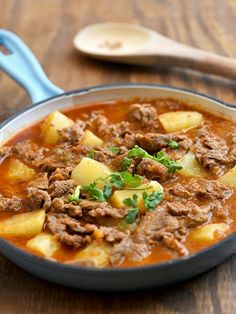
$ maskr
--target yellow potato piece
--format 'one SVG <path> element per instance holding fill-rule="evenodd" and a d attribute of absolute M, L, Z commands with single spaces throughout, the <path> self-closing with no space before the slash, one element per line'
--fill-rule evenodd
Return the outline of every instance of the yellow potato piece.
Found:
<path fill-rule="evenodd" d="M 41 254 L 46 257 L 51 257 L 56 250 L 59 249 L 60 245 L 60 244 L 53 235 L 45 232 L 41 232 L 43 233 L 40 233 L 35 237 L 26 242 L 26 247 Z"/>
<path fill-rule="evenodd" d="M 8 171 L 7 171 L 6 175 L 8 179 L 9 180 L 15 182 L 27 181 L 31 179 L 35 175 L 35 171 L 31 168 L 27 166 L 17 159 L 11 159 L 9 163 Z"/>
<path fill-rule="evenodd" d="M 71 176 L 72 180 L 74 180 L 77 186 L 78 185 L 88 185 L 92 183 L 97 179 L 101 177 L 105 178 L 111 174 L 111 170 L 105 165 L 101 163 L 90 158 L 84 157 L 80 162 L 73 170 Z M 104 183 L 100 182 L 99 181 L 98 186 L 98 187 L 102 187 Z"/>
<path fill-rule="evenodd" d="M 42 229 L 45 219 L 45 211 L 43 210 L 38 210 L 27 213 L 18 214 L 7 219 L 3 221 L 0 221 L 0 235 L 12 237 L 33 237 L 40 233 Z"/>
<path fill-rule="evenodd" d="M 151 181 L 147 184 L 143 184 L 138 187 L 131 190 L 116 190 L 113 194 L 111 198 L 111 201 L 114 207 L 119 208 L 120 208 L 124 207 L 123 200 L 127 198 L 131 198 L 135 193 L 138 197 L 137 201 L 139 209 L 143 209 L 145 208 L 144 203 L 142 197 L 142 192 L 143 194 L 145 188 L 148 195 L 149 195 L 155 191 L 158 191 L 163 192 L 163 187 L 156 181 Z"/>
<path fill-rule="evenodd" d="M 221 183 L 224 184 L 225 184 L 233 188 L 236 188 L 236 166 L 233 168 L 217 180 Z"/>
<path fill-rule="evenodd" d="M 163 126 L 168 133 L 178 132 L 179 131 L 196 127 L 200 125 L 203 120 L 203 117 L 201 113 L 194 111 L 175 111 L 177 112 L 172 112 L 164 113 L 159 116 L 159 120 L 160 120 Z"/>
<path fill-rule="evenodd" d="M 206 176 L 206 172 L 205 170 L 196 159 L 194 154 L 190 151 L 189 152 L 182 157 L 182 158 L 177 161 L 179 165 L 181 165 L 183 168 L 181 170 L 177 170 L 178 173 L 183 176 L 201 177 L 205 177 Z"/>
<path fill-rule="evenodd" d="M 77 261 L 82 264 L 85 263 L 92 266 L 102 268 L 108 266 L 109 262 L 109 257 L 111 250 L 111 246 L 108 244 L 104 242 L 100 241 L 95 241 L 90 244 L 84 249 L 77 253 L 75 257 L 75 261 Z"/>
<path fill-rule="evenodd" d="M 103 144 L 103 141 L 93 133 L 91 132 L 92 131 L 86 130 L 81 140 L 80 144 L 87 146 L 94 147 L 98 146 Z"/>
<path fill-rule="evenodd" d="M 229 227 L 227 224 L 223 223 L 217 223 L 213 224 L 210 224 L 198 227 L 190 232 L 190 237 L 193 239 L 201 241 L 213 241 L 217 239 L 217 234 L 221 234 L 222 235 L 226 232 Z"/>
<path fill-rule="evenodd" d="M 71 126 L 75 123 L 70 119 L 63 114 L 58 111 L 54 111 L 45 119 L 41 127 L 43 137 L 45 141 L 46 142 L 50 144 L 56 144 L 60 137 L 58 131 Z"/>

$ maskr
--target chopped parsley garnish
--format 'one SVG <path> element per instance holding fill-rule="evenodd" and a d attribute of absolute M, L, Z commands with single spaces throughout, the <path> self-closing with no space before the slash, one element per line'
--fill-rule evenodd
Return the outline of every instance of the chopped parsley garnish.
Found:
<path fill-rule="evenodd" d="M 78 185 L 75 190 L 73 194 L 70 195 L 69 200 L 71 202 L 77 202 L 77 203 L 79 202 L 80 194 L 81 187 L 82 186 Z"/>
<path fill-rule="evenodd" d="M 129 170 L 128 169 L 131 164 L 131 159 L 127 157 L 123 157 L 125 158 L 121 161 L 121 167 L 123 171 Z"/>
<path fill-rule="evenodd" d="M 112 173 L 110 177 L 111 177 L 110 182 L 112 185 L 113 186 L 119 189 L 121 189 L 124 185 L 124 181 L 122 176 L 121 173 L 117 172 L 113 172 L 115 173 Z"/>
<path fill-rule="evenodd" d="M 149 158 L 152 157 L 152 156 L 148 154 L 145 150 L 140 147 L 136 145 L 135 146 L 135 147 L 128 152 L 128 157 L 138 157 L 142 158 L 145 157 Z"/>
<path fill-rule="evenodd" d="M 103 190 L 96 187 L 97 186 L 97 182 L 95 182 L 91 184 L 86 186 L 83 186 L 83 189 L 89 193 L 90 198 L 95 200 L 98 201 L 102 202 L 106 201 L 106 199 L 104 195 L 104 191 Z"/>
<path fill-rule="evenodd" d="M 104 184 L 103 193 L 104 197 L 106 200 L 110 197 L 112 193 L 112 189 L 111 185 L 109 181 L 105 181 Z"/>
<path fill-rule="evenodd" d="M 133 175 L 129 172 L 120 172 L 121 177 L 122 176 L 124 183 L 125 186 L 128 186 L 134 188 L 140 186 L 142 183 L 143 177 L 139 175 L 135 174 Z"/>
<path fill-rule="evenodd" d="M 159 162 L 166 166 L 170 172 L 175 173 L 177 169 L 178 170 L 182 169 L 182 165 L 181 167 L 177 162 L 172 159 L 170 155 L 163 153 L 165 152 L 160 151 L 153 156 L 140 147 L 136 145 L 134 148 L 129 151 L 128 156 L 129 157 L 133 157 L 148 158 Z"/>
<path fill-rule="evenodd" d="M 179 144 L 175 141 L 174 140 L 170 140 L 168 144 L 168 146 L 172 148 L 173 149 L 178 149 L 179 148 Z"/>
<path fill-rule="evenodd" d="M 134 195 L 130 198 L 127 198 L 123 200 L 123 203 L 124 205 L 129 207 L 129 209 L 128 214 L 127 214 L 125 219 L 126 223 L 131 224 L 135 222 L 138 212 L 139 211 L 137 202 L 138 198 L 137 194 L 132 194 Z"/>
<path fill-rule="evenodd" d="M 120 148 L 118 147 L 110 147 L 106 148 L 109 149 L 107 150 L 114 154 L 116 155 L 120 152 Z"/>
<path fill-rule="evenodd" d="M 93 148 L 88 154 L 87 157 L 93 159 L 94 159 L 94 154 L 95 152 Z"/>
<path fill-rule="evenodd" d="M 163 200 L 164 194 L 162 191 L 156 191 L 152 192 L 149 196 L 148 194 L 145 190 L 142 194 L 142 197 L 146 208 L 150 211 L 151 211 L 155 210 L 158 204 Z"/>
<path fill-rule="evenodd" d="M 177 169 L 178 170 L 182 170 L 180 169 L 184 168 L 175 161 L 168 155 L 161 151 L 157 153 L 156 153 L 154 157 L 154 161 L 155 160 L 161 163 L 167 167 L 170 172 L 175 173 Z"/>
<path fill-rule="evenodd" d="M 88 192 L 90 198 L 101 202 L 106 201 L 108 200 L 112 193 L 112 188 L 122 189 L 125 186 L 134 188 L 137 187 L 142 184 L 143 177 L 138 175 L 133 175 L 128 172 L 113 172 L 112 174 L 105 178 L 99 177 L 101 178 L 99 178 L 89 185 L 85 186 L 83 186 L 83 189 Z M 99 181 L 104 183 L 104 185 L 103 189 L 97 187 Z"/>

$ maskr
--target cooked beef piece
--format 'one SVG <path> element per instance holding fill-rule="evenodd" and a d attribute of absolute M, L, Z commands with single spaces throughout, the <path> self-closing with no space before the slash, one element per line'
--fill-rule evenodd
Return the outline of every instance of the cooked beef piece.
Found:
<path fill-rule="evenodd" d="M 12 146 L 3 146 L 5 147 L 0 147 L 0 162 L 1 162 L 6 158 L 11 155 L 12 148 L 10 147 Z"/>
<path fill-rule="evenodd" d="M 48 151 L 49 149 L 43 147 L 39 147 L 36 143 L 34 143 L 29 140 L 24 140 L 26 141 L 18 142 L 16 145 L 12 146 L 12 154 L 15 154 L 19 156 L 27 162 L 32 163 L 33 165 L 33 163 L 44 159 L 44 153 Z"/>
<path fill-rule="evenodd" d="M 136 103 L 138 104 L 134 104 L 129 107 L 129 112 L 128 117 L 130 121 L 136 123 L 137 127 L 144 131 L 150 131 L 154 132 L 157 131 L 159 125 L 158 120 L 156 109 L 152 105 L 148 104 L 140 104 Z"/>
<path fill-rule="evenodd" d="M 80 202 L 80 206 L 83 212 L 87 213 L 89 216 L 94 217 L 100 217 L 109 216 L 115 218 L 115 219 L 122 218 L 127 215 L 128 210 L 126 209 L 128 208 L 116 208 L 112 207 L 109 203 L 105 202 L 101 202 L 86 200 L 81 200 Z"/>
<path fill-rule="evenodd" d="M 71 179 L 67 180 L 53 181 L 50 185 L 48 189 L 48 193 L 50 194 L 51 198 L 60 197 L 73 193 L 73 190 L 75 186 L 75 182 L 72 180 Z"/>
<path fill-rule="evenodd" d="M 33 187 L 35 187 L 39 189 L 46 190 L 48 189 L 48 185 L 49 185 L 47 173 L 43 172 L 45 173 L 41 173 L 35 180 L 30 182 L 28 185 L 28 186 Z"/>
<path fill-rule="evenodd" d="M 104 239 L 108 242 L 111 243 L 115 243 L 119 242 L 129 235 L 130 235 L 130 233 L 129 231 L 125 232 L 119 230 L 115 227 L 108 227 L 102 226 L 98 229 L 102 231 Z"/>
<path fill-rule="evenodd" d="M 218 201 L 214 201 L 206 205 L 199 206 L 191 201 L 186 201 L 188 202 L 183 201 L 182 203 L 173 201 L 174 202 L 169 202 L 165 203 L 167 209 L 170 214 L 174 216 L 178 216 L 183 218 L 182 222 L 185 227 L 191 227 L 195 226 L 200 225 L 208 221 L 211 217 L 211 213 L 218 207 L 220 203 Z"/>
<path fill-rule="evenodd" d="M 137 133 L 135 137 L 138 145 L 147 151 L 151 153 L 154 153 L 159 151 L 162 149 L 167 147 L 170 140 L 171 140 L 172 136 L 171 134 L 165 134 L 151 133 L 141 134 Z"/>
<path fill-rule="evenodd" d="M 49 180 L 51 182 L 53 181 L 66 180 L 70 179 L 70 176 L 73 169 L 73 167 L 67 167 L 63 168 L 56 168 L 56 170 L 50 175 Z"/>
<path fill-rule="evenodd" d="M 51 204 L 51 198 L 47 191 L 42 190 L 36 187 L 27 187 L 27 203 L 29 207 L 33 210 L 34 209 L 38 209 L 43 208 L 46 210 L 50 208 Z"/>
<path fill-rule="evenodd" d="M 167 204 L 166 205 L 168 210 L 171 215 L 176 216 L 188 215 L 191 211 L 191 206 L 186 206 L 186 204 L 183 204 L 179 202 L 167 202 Z"/>
<path fill-rule="evenodd" d="M 13 198 L 9 198 L 2 196 L 0 193 L 0 212 L 3 211 L 15 211 L 15 212 L 21 209 L 22 207 L 22 200 L 19 198 L 15 196 L 11 197 Z"/>
<path fill-rule="evenodd" d="M 119 123 L 115 124 L 110 124 L 108 123 L 108 119 L 100 113 L 98 112 L 93 112 L 90 118 L 87 123 L 88 127 L 95 131 L 97 134 L 109 142 L 115 144 L 113 145 L 119 146 L 123 145 L 129 148 L 133 147 L 135 144 L 135 136 L 131 130 L 130 127 L 129 123 L 127 121 L 123 121 Z"/>
<path fill-rule="evenodd" d="M 73 167 L 77 165 L 83 157 L 87 156 L 91 149 L 90 147 L 79 145 L 71 147 L 62 149 L 63 148 L 58 147 L 54 150 L 52 155 L 34 163 L 35 167 L 41 167 L 43 171 L 53 172 L 54 171 L 58 168 L 64 168 L 68 169 L 70 167 L 74 168 Z"/>
<path fill-rule="evenodd" d="M 157 241 L 161 240 L 163 236 L 163 232 L 169 232 L 173 233 L 173 232 L 178 230 L 181 226 L 180 222 L 177 217 L 175 217 L 169 214 L 167 210 L 163 207 L 158 207 L 155 211 L 149 212 L 147 212 L 145 216 L 142 217 L 139 225 L 137 228 L 136 232 L 134 233 L 134 237 L 140 241 L 147 242 L 151 244 L 155 243 Z"/>
<path fill-rule="evenodd" d="M 198 131 L 195 144 L 193 150 L 197 159 L 205 168 L 210 170 L 218 177 L 224 174 L 225 165 L 229 165 L 233 163 L 234 159 L 229 154 L 229 148 L 226 143 L 224 139 L 217 136 L 212 133 L 206 125 Z"/>
<path fill-rule="evenodd" d="M 171 185 L 165 188 L 165 199 L 169 201 L 181 201 L 185 199 L 197 198 L 198 201 L 214 200 L 218 199 L 219 200 L 225 200 L 231 197 L 233 190 L 228 186 L 221 184 L 214 180 L 209 180 L 201 178 L 192 178 L 184 184 L 177 183 L 173 186 Z"/>
<path fill-rule="evenodd" d="M 86 224 L 82 225 L 81 222 L 77 221 L 76 219 L 72 218 L 65 214 L 50 214 L 52 215 L 47 215 L 47 219 L 46 224 L 47 228 L 54 234 L 59 241 L 65 244 L 74 248 L 79 248 L 85 244 L 91 242 L 91 238 L 94 231 L 97 227 L 92 224 Z"/>
<path fill-rule="evenodd" d="M 150 250 L 148 246 L 145 242 L 135 242 L 128 236 L 127 236 L 119 243 L 114 245 L 111 251 L 110 256 L 110 262 L 112 266 L 117 266 L 121 265 L 124 261 L 126 259 L 134 261 L 140 261 L 146 257 L 150 254 Z"/>
<path fill-rule="evenodd" d="M 84 130 L 86 125 L 84 121 L 80 120 L 77 121 L 71 126 L 58 131 L 61 136 L 63 139 L 63 141 L 67 141 L 71 143 L 73 145 L 78 145 L 80 141 L 84 134 Z"/>
<path fill-rule="evenodd" d="M 175 237 L 172 233 L 165 233 L 163 237 L 162 242 L 169 248 L 179 253 L 179 255 L 183 256 L 187 256 L 189 252 L 188 251 L 186 247 L 177 239 Z"/>
<path fill-rule="evenodd" d="M 176 157 L 180 158 L 180 155 L 188 151 L 190 147 L 191 147 L 193 143 L 191 139 L 189 138 L 184 134 L 165 134 L 151 133 L 147 133 L 145 134 L 136 134 L 135 138 L 138 145 L 147 151 L 151 153 L 154 153 L 167 148 L 169 144 L 170 140 L 172 140 L 176 141 L 179 145 L 179 149 L 173 150 L 172 148 L 168 148 L 168 149 L 167 153 L 176 154 L 177 154 Z"/>
<path fill-rule="evenodd" d="M 220 222 L 220 223 L 224 222 L 225 223 L 230 224 L 234 221 L 233 220 L 231 217 L 228 207 L 226 205 L 222 206 L 222 205 L 219 201 L 219 205 L 214 207 L 214 215 L 213 220 L 216 219 L 216 222 Z M 213 201 L 216 202 L 218 201 Z"/>
<path fill-rule="evenodd" d="M 82 216 L 82 212 L 81 207 L 77 204 L 72 203 L 67 201 L 67 202 L 62 198 L 54 198 L 51 203 L 51 211 L 49 212 L 66 213 L 71 217 L 78 217 Z"/>
<path fill-rule="evenodd" d="M 171 186 L 165 189 L 165 199 L 168 200 L 180 200 L 189 198 L 193 195 L 192 194 L 187 188 L 183 186 L 179 183 L 175 183 L 175 185 L 171 184 Z"/>
<path fill-rule="evenodd" d="M 96 149 L 93 149 L 93 159 L 97 161 L 101 162 L 105 164 L 109 164 L 115 157 L 115 155 L 111 152 L 106 149 L 105 149 L 101 147 L 97 147 Z"/>
<path fill-rule="evenodd" d="M 173 177 L 173 174 L 169 172 L 167 167 L 157 161 L 147 158 L 143 158 L 137 167 L 137 174 L 138 174 L 145 177 L 150 180 L 156 180 L 160 182 L 164 182 L 170 178 Z"/>
<path fill-rule="evenodd" d="M 216 208 L 214 207 L 218 205 L 213 202 L 207 205 L 199 206 L 191 202 L 187 202 L 184 206 L 191 207 L 191 212 L 184 218 L 184 222 L 187 227 L 194 227 L 202 224 L 208 222 L 211 217 L 211 212 Z"/>
<path fill-rule="evenodd" d="M 187 187 L 186 188 L 199 199 L 204 199 L 215 200 L 213 199 L 223 200 L 227 199 L 232 195 L 233 191 L 229 186 L 226 186 L 221 184 L 216 181 L 203 179 L 197 178 L 199 179 L 191 179 L 188 183 Z"/>
<path fill-rule="evenodd" d="M 145 243 L 149 245 L 156 245 L 157 241 L 162 242 L 170 248 L 176 250 L 178 254 L 182 255 L 186 255 L 187 251 L 184 247 L 180 242 L 186 238 L 187 232 L 183 222 L 176 217 L 171 215 L 164 206 L 159 208 L 155 211 L 146 213 L 146 215 L 142 218 L 140 223 L 136 231 L 133 236 L 134 241 L 140 243 Z"/>

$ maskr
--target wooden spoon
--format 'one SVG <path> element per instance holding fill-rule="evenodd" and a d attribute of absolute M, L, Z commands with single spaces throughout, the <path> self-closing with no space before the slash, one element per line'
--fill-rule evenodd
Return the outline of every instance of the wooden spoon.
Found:
<path fill-rule="evenodd" d="M 98 59 L 130 64 L 143 65 L 163 65 L 183 67 L 213 74 L 219 75 L 233 79 L 236 79 L 236 60 L 198 49 L 177 42 L 147 28 L 138 25 L 122 23 L 102 23 L 88 26 L 78 32 L 74 39 L 74 45 L 80 52 L 91 57 Z"/>

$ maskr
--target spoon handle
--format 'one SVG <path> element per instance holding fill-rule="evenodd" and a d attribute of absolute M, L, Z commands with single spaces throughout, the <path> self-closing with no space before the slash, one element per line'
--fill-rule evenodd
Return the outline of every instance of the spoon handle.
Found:
<path fill-rule="evenodd" d="M 192 69 L 199 71 L 218 75 L 232 79 L 236 79 L 236 59 L 231 58 L 227 57 L 221 56 L 217 54 L 209 52 L 181 44 L 168 38 L 158 34 L 153 46 L 148 49 L 147 54 L 150 59 L 149 59 L 152 63 L 165 65 L 182 67 Z"/>

